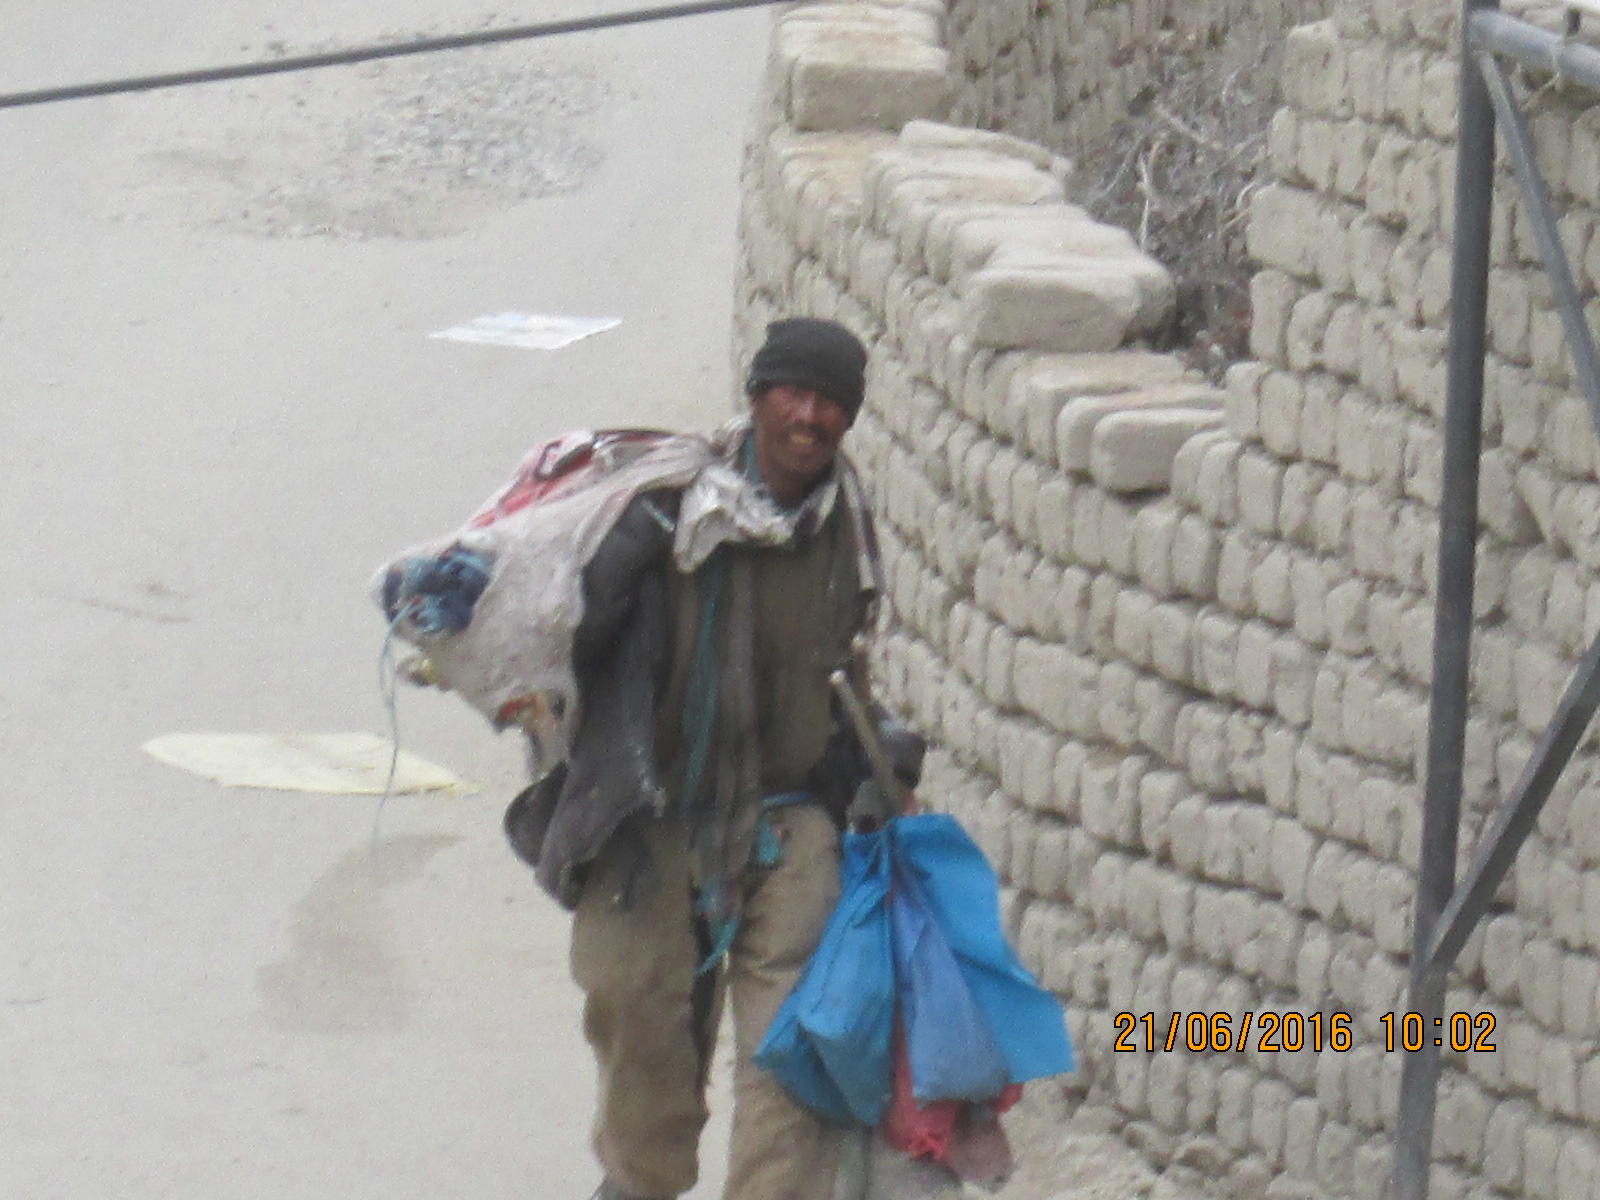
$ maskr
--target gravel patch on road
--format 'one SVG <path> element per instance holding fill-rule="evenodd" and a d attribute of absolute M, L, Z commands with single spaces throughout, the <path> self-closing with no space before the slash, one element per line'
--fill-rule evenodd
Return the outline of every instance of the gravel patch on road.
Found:
<path fill-rule="evenodd" d="M 516 47 L 443 54 L 162 93 L 118 102 L 130 135 L 109 179 L 108 214 L 122 220 L 162 220 L 219 227 L 270 238 L 429 238 L 458 232 L 489 211 L 579 188 L 604 159 L 596 129 L 610 91 L 594 66 Z"/>

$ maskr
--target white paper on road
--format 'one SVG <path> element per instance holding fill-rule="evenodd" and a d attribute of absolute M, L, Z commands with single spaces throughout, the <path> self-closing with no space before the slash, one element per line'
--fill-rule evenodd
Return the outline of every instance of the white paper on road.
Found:
<path fill-rule="evenodd" d="M 596 318 L 503 312 L 479 317 L 467 323 L 428 335 L 433 338 L 543 350 L 556 350 L 593 335 L 620 326 L 620 318 Z"/>
<path fill-rule="evenodd" d="M 390 741 L 365 733 L 264 735 L 202 733 L 161 736 L 143 745 L 143 750 L 159 761 L 217 781 L 226 786 L 347 795 L 383 795 L 393 751 Z M 395 769 L 393 793 L 440 792 L 467 794 L 478 790 L 446 769 L 402 750 Z"/>

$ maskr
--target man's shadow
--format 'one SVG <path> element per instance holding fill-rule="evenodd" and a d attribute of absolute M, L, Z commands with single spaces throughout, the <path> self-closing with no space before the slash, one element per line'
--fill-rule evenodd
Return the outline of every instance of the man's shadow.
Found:
<path fill-rule="evenodd" d="M 332 1034 L 399 1031 L 406 1025 L 414 996 L 402 955 L 396 950 L 381 892 L 415 882 L 435 854 L 461 839 L 452 835 L 407 835 L 384 840 L 374 848 L 363 847 L 347 851 L 332 868 L 322 875 L 292 910 L 289 949 L 284 958 L 258 968 L 257 987 L 266 1021 L 276 1028 L 290 1033 Z"/>

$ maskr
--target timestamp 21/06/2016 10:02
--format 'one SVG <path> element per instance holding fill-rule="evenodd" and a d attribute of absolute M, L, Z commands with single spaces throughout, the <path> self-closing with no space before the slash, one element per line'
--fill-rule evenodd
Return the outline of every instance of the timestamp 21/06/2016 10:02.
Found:
<path fill-rule="evenodd" d="M 1235 1051 L 1254 1050 L 1267 1053 L 1321 1051 L 1347 1052 L 1356 1046 L 1356 1025 L 1351 1013 L 1333 1013 L 1262 1010 L 1239 1013 L 1175 1012 L 1164 1018 L 1152 1013 L 1118 1012 L 1113 1019 L 1117 1035 L 1113 1049 L 1118 1052 Z M 1377 1018 L 1375 1031 L 1385 1052 L 1418 1052 L 1429 1047 L 1460 1052 L 1491 1052 L 1497 1049 L 1492 1037 L 1497 1023 L 1492 1012 L 1458 1012 L 1432 1019 L 1415 1012 L 1385 1012 Z"/>

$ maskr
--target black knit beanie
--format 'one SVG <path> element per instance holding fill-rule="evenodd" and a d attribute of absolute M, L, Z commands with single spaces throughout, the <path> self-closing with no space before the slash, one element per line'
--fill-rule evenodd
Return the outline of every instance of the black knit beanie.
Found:
<path fill-rule="evenodd" d="M 753 396 L 768 386 L 787 384 L 811 387 L 846 410 L 853 419 L 863 404 L 867 353 L 863 345 L 847 328 L 835 322 L 813 318 L 789 318 L 769 323 L 765 344 L 755 353 L 746 386 L 747 394 Z"/>

